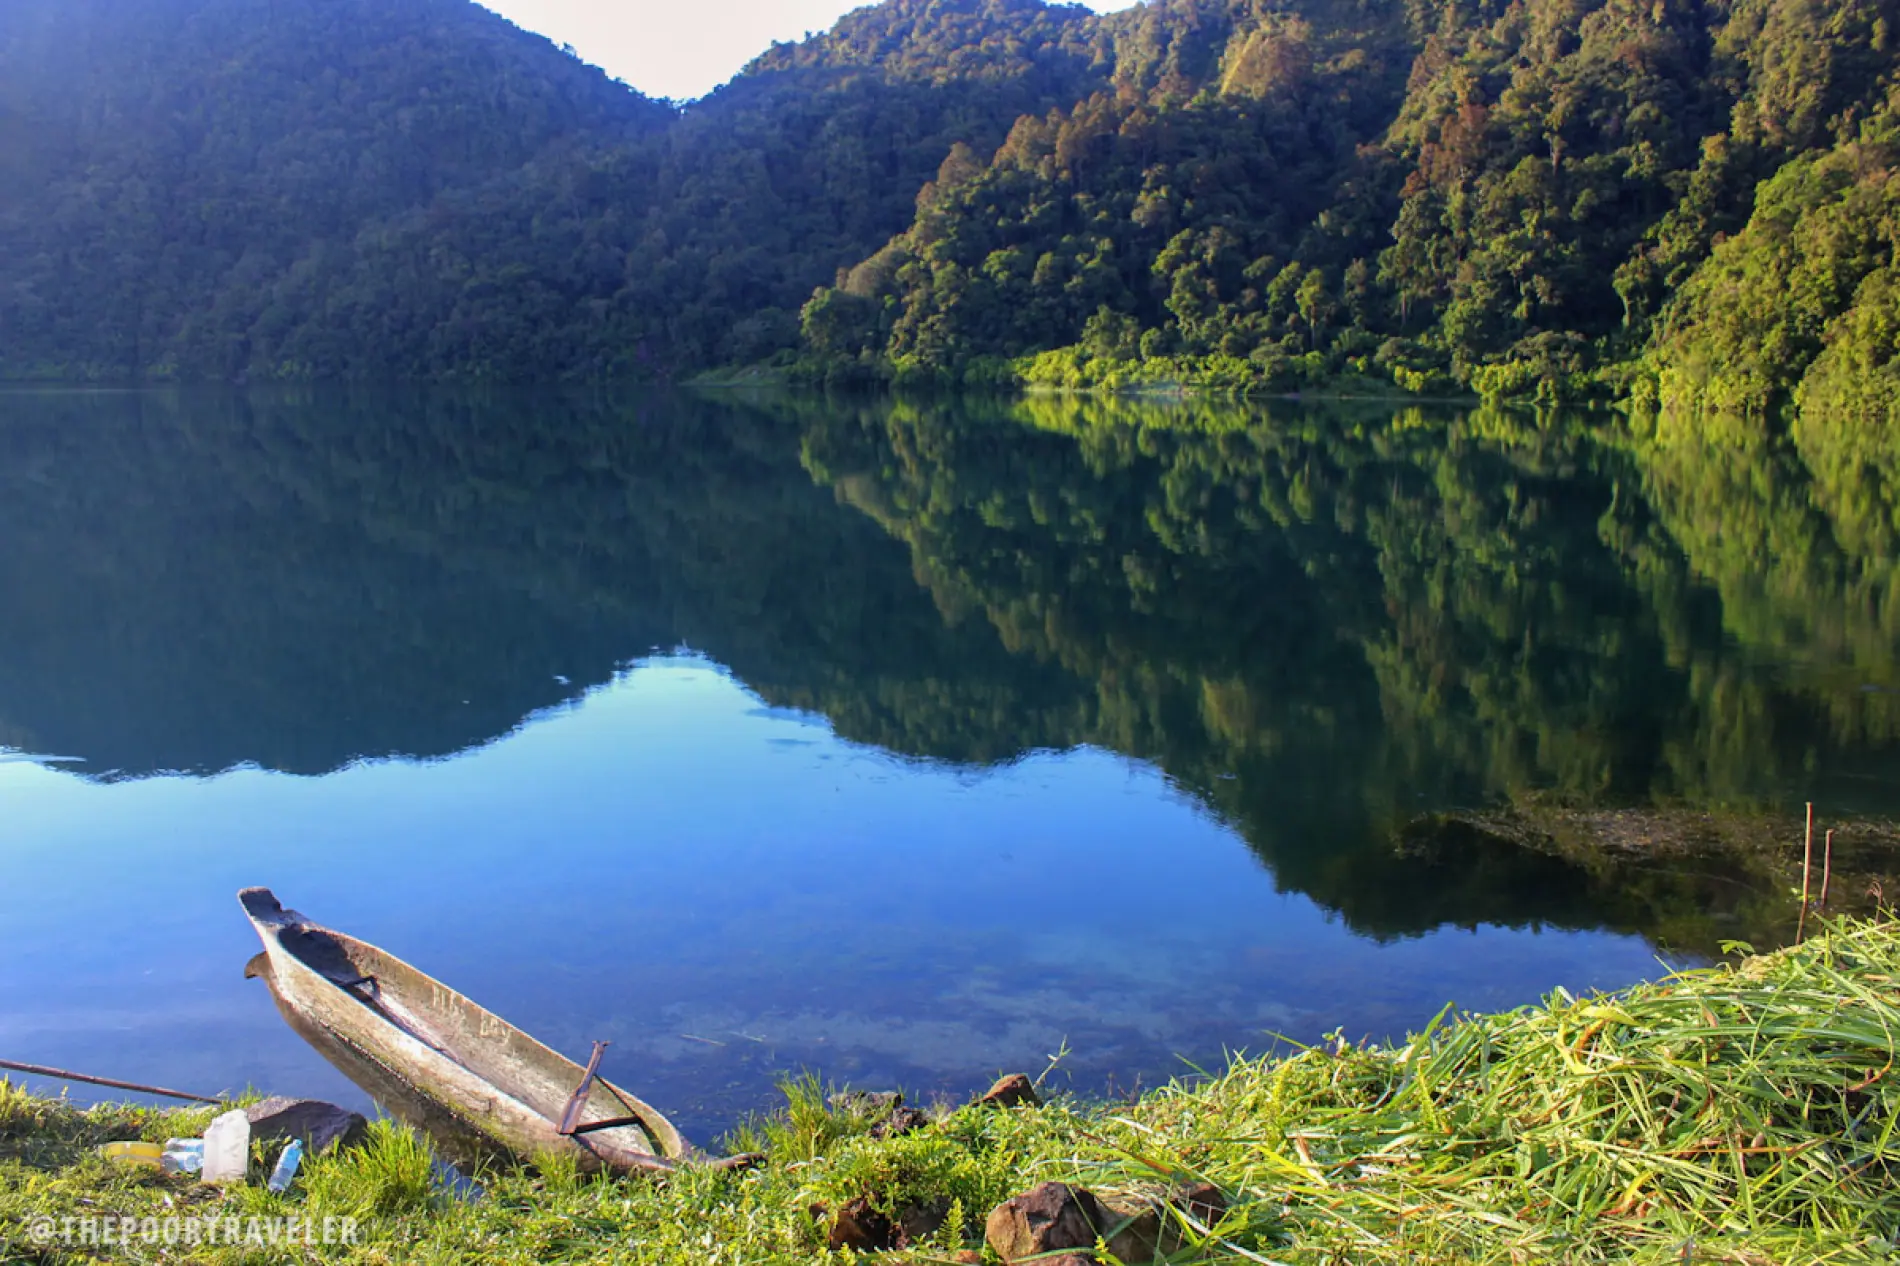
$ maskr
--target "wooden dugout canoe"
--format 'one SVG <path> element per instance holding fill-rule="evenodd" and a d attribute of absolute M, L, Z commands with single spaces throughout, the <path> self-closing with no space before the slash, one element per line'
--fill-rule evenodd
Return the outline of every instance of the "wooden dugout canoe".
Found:
<path fill-rule="evenodd" d="M 389 1115 L 427 1135 L 437 1155 L 470 1174 L 487 1163 L 513 1161 L 516 1155 L 496 1140 L 406 1083 L 330 1031 L 319 1026 L 287 1002 L 277 985 L 269 953 L 261 952 L 246 964 L 245 978 L 264 980 L 285 1023 Z"/>
<path fill-rule="evenodd" d="M 419 1114 L 423 1124 L 477 1136 L 520 1158 L 572 1152 L 586 1171 L 670 1170 L 689 1159 L 690 1150 L 674 1126 L 657 1110 L 597 1076 L 588 1081 L 587 1097 L 577 1119 L 580 1125 L 632 1118 L 626 1125 L 563 1136 L 558 1126 L 589 1072 L 423 972 L 373 945 L 325 928 L 284 907 L 267 888 L 250 888 L 238 897 L 264 947 L 263 964 L 254 959 L 246 974 L 264 976 L 291 1025 L 355 1081 L 365 1060 L 375 1084 L 364 1088 L 400 1115 Z M 330 1044 L 340 1046 L 348 1062 L 338 1059 Z"/>

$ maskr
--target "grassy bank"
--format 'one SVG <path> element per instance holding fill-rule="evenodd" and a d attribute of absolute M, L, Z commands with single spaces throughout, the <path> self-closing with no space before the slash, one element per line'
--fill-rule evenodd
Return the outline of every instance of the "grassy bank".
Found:
<path fill-rule="evenodd" d="M 356 1217 L 364 1226 L 356 1246 L 198 1250 L 195 1260 L 279 1260 L 729 1263 L 826 1261 L 824 1210 L 864 1198 L 895 1219 L 926 1205 L 949 1215 L 941 1231 L 892 1260 L 947 1261 L 981 1244 L 983 1215 L 997 1202 L 1036 1183 L 1059 1178 L 1126 1201 L 1204 1180 L 1219 1186 L 1231 1207 L 1214 1226 L 1184 1219 L 1188 1247 L 1174 1260 L 1305 1263 L 1502 1262 L 1864 1262 L 1889 1260 L 1900 1213 L 1896 1034 L 1900 1034 L 1900 930 L 1888 922 L 1843 925 L 1796 950 L 1590 1000 L 1558 994 L 1542 1005 L 1502 1015 L 1448 1019 L 1404 1044 L 1366 1048 L 1337 1043 L 1282 1059 L 1238 1060 L 1217 1075 L 1151 1092 L 1135 1103 L 1053 1102 L 1039 1108 L 963 1108 L 908 1136 L 875 1138 L 876 1107 L 833 1110 L 812 1083 L 792 1087 L 789 1110 L 748 1130 L 735 1144 L 769 1151 L 770 1163 L 751 1174 L 690 1173 L 662 1183 L 583 1178 L 562 1167 L 482 1174 L 485 1197 L 464 1203 L 431 1187 L 429 1151 L 403 1129 L 380 1124 L 368 1149 L 314 1161 L 287 1198 L 253 1187 L 225 1194 L 157 1174 L 113 1172 L 89 1150 L 106 1140 L 199 1130 L 209 1116 L 106 1107 L 85 1112 L 0 1089 L 0 1261 L 85 1261 L 88 1250 L 34 1247 L 25 1228 L 37 1217 Z M 164 1249 L 137 1247 L 108 1254 L 118 1260 L 158 1260 Z"/>

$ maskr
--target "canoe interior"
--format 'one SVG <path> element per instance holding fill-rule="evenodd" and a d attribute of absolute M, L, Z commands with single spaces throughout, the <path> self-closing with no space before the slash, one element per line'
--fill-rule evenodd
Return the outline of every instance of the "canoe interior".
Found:
<path fill-rule="evenodd" d="M 363 1008 L 377 1021 L 407 1034 L 548 1122 L 548 1145 L 564 1142 L 552 1134 L 584 1076 L 584 1069 L 458 993 L 373 945 L 307 922 L 280 923 L 268 929 L 260 920 L 260 928 L 286 952 L 334 988 L 323 989 L 306 1020 L 345 1035 L 362 1019 L 346 1014 L 349 1008 Z M 580 1119 L 584 1123 L 636 1117 L 638 1124 L 589 1133 L 571 1141 L 584 1153 L 630 1153 L 680 1160 L 688 1148 L 668 1119 L 634 1096 L 596 1079 Z M 479 1116 L 479 1106 L 462 1104 L 458 1109 Z"/>
<path fill-rule="evenodd" d="M 484 1164 L 510 1160 L 510 1151 L 448 1106 L 439 1102 L 349 1040 L 313 1020 L 283 995 L 267 953 L 259 953 L 246 965 L 245 976 L 264 980 L 275 1004 L 286 1025 L 390 1116 L 427 1135 L 438 1155 L 466 1173 L 477 1172 Z"/>

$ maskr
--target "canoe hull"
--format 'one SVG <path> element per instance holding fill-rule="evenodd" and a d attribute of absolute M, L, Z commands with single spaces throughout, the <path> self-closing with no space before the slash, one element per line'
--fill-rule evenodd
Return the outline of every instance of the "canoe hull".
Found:
<path fill-rule="evenodd" d="M 246 965 L 245 977 L 262 979 L 269 988 L 273 1001 L 288 1026 L 387 1114 L 428 1136 L 438 1156 L 470 1173 L 486 1164 L 512 1161 L 517 1154 L 465 1118 L 449 1105 L 439 1102 L 390 1071 L 370 1055 L 328 1029 L 317 1024 L 288 1001 L 279 989 L 269 953 L 260 952 Z"/>
<path fill-rule="evenodd" d="M 582 1124 L 632 1117 L 639 1123 L 570 1137 L 560 1135 L 556 1125 L 586 1070 L 455 991 L 375 946 L 319 926 L 283 907 L 267 889 L 249 889 L 239 897 L 263 945 L 272 992 L 282 1011 L 339 1043 L 355 1063 L 368 1062 L 378 1082 L 394 1081 L 422 1102 L 408 1105 L 437 1134 L 444 1116 L 503 1151 L 522 1158 L 571 1153 L 584 1171 L 663 1170 L 688 1157 L 687 1145 L 666 1117 L 624 1090 L 597 1079 L 580 1118 Z"/>

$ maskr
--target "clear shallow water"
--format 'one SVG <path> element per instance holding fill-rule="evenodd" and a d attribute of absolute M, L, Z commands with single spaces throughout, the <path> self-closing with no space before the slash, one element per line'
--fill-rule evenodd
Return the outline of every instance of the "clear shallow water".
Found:
<path fill-rule="evenodd" d="M 388 947 L 572 1055 L 610 1038 L 609 1069 L 704 1141 L 772 1099 L 776 1076 L 805 1068 L 861 1085 L 958 1095 L 1069 1048 L 1058 1075 L 1090 1091 L 1145 1084 L 1284 1036 L 1400 1035 L 1450 1003 L 1482 1010 L 1658 975 L 1660 946 L 1735 927 L 1736 900 L 1706 875 L 1605 872 L 1493 841 L 1422 845 L 1406 828 L 1426 811 L 1593 783 L 1603 803 L 1722 795 L 1746 781 L 1767 801 L 1823 785 L 1879 801 L 1891 751 L 1877 672 L 1816 637 L 1769 653 L 1723 629 L 1721 577 L 1699 579 L 1682 545 L 1680 610 L 1658 597 L 1654 558 L 1623 572 L 1574 546 L 1612 538 L 1619 469 L 1548 470 L 1412 420 L 1393 430 L 1416 448 L 1366 472 L 1371 496 L 1279 520 L 1244 508 L 1272 503 L 1272 470 L 1310 501 L 1361 421 L 1303 414 L 1207 442 L 1228 468 L 1201 487 L 1110 451 L 1141 424 L 1094 420 L 1081 442 L 1022 418 L 653 400 L 615 401 L 412 396 L 17 396 L 0 399 L 0 744 L 71 760 L 0 759 L 0 1056 L 179 1086 L 359 1097 L 287 1029 L 242 965 L 257 947 L 232 894 L 261 883 L 314 918 Z M 1751 690 L 1774 706 L 1747 744 L 1728 738 L 1720 701 Z M 1683 664 L 1729 675 L 1711 696 Z M 1833 729 L 1814 698 L 1856 711 Z M 1653 506 L 1640 526 L 1669 544 Z"/>
<path fill-rule="evenodd" d="M 9 973 L 0 989 L 0 1043 L 69 1065 L 126 1070 L 186 1089 L 241 1083 L 351 1093 L 280 1024 L 260 985 L 238 978 L 254 944 L 230 897 L 241 885 L 264 880 L 307 912 L 396 950 L 569 1052 L 610 1038 L 615 1066 L 702 1134 L 762 1100 L 774 1072 L 808 1067 L 855 1082 L 955 1093 L 1002 1069 L 1040 1069 L 1066 1041 L 1083 1082 L 1152 1080 L 1280 1033 L 1387 1032 L 1417 1023 L 1428 998 L 1510 1006 L 1557 982 L 1607 986 L 1656 970 L 1640 940 L 1584 933 L 1443 932 L 1384 948 L 1353 935 L 1304 898 L 1282 894 L 1231 833 L 1150 769 L 1108 753 L 1039 754 L 991 773 L 903 760 L 840 741 L 820 722 L 774 714 L 705 660 L 661 659 L 485 750 L 433 765 L 364 765 L 315 781 L 245 770 L 206 781 L 165 779 L 101 786 L 18 768 L 0 774 L 18 836 L 3 912 Z M 155 948 L 158 961 L 128 966 L 126 945 Z"/>

